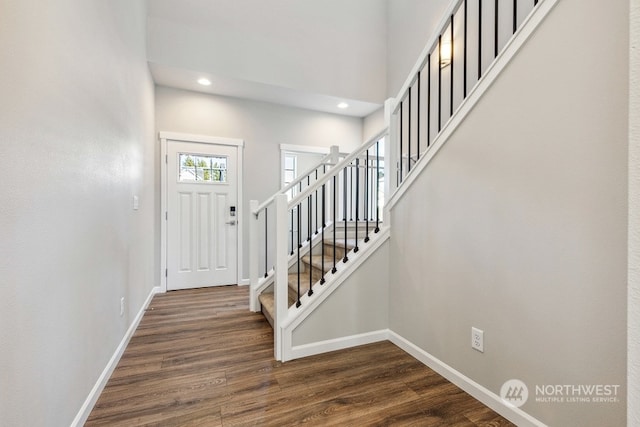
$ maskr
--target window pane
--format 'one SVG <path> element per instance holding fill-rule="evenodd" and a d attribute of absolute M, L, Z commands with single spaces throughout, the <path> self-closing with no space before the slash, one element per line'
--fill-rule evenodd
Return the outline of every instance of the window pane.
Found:
<path fill-rule="evenodd" d="M 179 163 L 178 182 L 202 182 L 225 183 L 227 180 L 227 157 L 186 154 L 181 153 L 179 156 Z"/>
<path fill-rule="evenodd" d="M 285 169 L 284 176 L 285 184 L 291 183 L 295 178 L 294 173 L 294 171 L 286 170 Z"/>
<path fill-rule="evenodd" d="M 294 170 L 295 168 L 295 156 L 285 155 L 285 162 L 284 169 L 287 170 Z"/>

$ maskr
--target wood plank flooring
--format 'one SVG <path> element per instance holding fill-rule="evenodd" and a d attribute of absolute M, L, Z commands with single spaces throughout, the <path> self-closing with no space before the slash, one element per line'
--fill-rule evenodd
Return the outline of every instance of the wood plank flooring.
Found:
<path fill-rule="evenodd" d="M 232 286 L 171 292 L 155 296 L 122 358 L 90 415 L 86 426 L 288 426 L 304 424 L 314 426 L 509 426 L 513 425 L 391 343 L 383 342 L 307 358 L 282 364 L 273 359 L 273 332 L 262 315 L 248 312 L 248 287 Z"/>

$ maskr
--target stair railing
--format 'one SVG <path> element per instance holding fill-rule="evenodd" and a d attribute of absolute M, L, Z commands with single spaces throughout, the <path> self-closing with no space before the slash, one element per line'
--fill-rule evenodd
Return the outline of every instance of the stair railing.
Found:
<path fill-rule="evenodd" d="M 332 146 L 329 153 L 320 160 L 317 164 L 301 174 L 294 180 L 279 190 L 261 204 L 254 200 L 250 201 L 250 209 L 252 216 L 250 223 L 249 237 L 250 241 L 249 247 L 250 281 L 250 308 L 253 312 L 258 310 L 257 298 L 262 289 L 267 286 L 273 281 L 276 247 L 274 235 L 275 229 L 275 201 L 277 196 L 284 195 L 290 198 L 295 194 L 307 188 L 339 161 L 341 155 L 337 146 Z M 296 241 L 300 240 L 302 235 L 307 235 L 310 230 L 305 230 L 294 226 L 295 215 L 291 214 L 291 223 L 288 253 L 293 256 Z M 304 211 L 305 216 L 310 214 L 315 220 L 315 226 L 317 231 L 319 220 L 319 211 L 314 212 Z M 308 224 L 312 227 L 312 221 Z"/>
<path fill-rule="evenodd" d="M 456 0 L 451 3 L 438 29 L 422 53 L 395 100 L 392 110 L 391 133 L 392 143 L 390 157 L 393 162 L 395 179 L 393 186 L 398 188 L 433 144 L 444 128 L 484 76 L 509 42 L 543 0 Z"/>
<path fill-rule="evenodd" d="M 371 234 L 378 233 L 383 219 L 385 166 L 384 161 L 384 141 L 389 131 L 385 129 L 342 160 L 305 189 L 289 200 L 283 195 L 276 196 L 276 254 L 274 300 L 274 333 L 276 358 L 280 360 L 283 351 L 281 325 L 285 324 L 289 315 L 303 307 L 306 301 L 313 296 L 315 287 L 326 284 L 328 276 L 335 274 L 349 261 L 349 254 L 358 252 L 361 245 L 369 242 Z M 311 223 L 311 217 L 302 215 L 304 204 L 309 212 L 317 208 L 321 213 L 322 218 L 316 242 L 309 234 L 305 257 L 308 261 L 303 263 L 302 242 L 300 237 L 294 252 L 295 302 L 290 306 L 288 301 L 289 277 L 290 264 L 287 249 L 288 228 L 287 219 L 294 215 L 299 228 L 305 229 L 304 222 Z M 337 259 L 339 240 L 343 241 L 343 257 Z M 353 247 L 349 253 L 347 241 L 353 241 Z M 314 262 L 320 275 L 314 276 Z M 327 256 L 327 245 L 333 255 Z M 309 271 L 303 271 L 303 264 L 308 266 Z M 306 226 L 307 231 L 314 228 Z"/>

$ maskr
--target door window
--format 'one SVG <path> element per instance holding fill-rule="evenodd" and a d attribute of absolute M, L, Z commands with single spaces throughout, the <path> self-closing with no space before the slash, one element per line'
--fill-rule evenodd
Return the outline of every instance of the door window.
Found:
<path fill-rule="evenodd" d="M 197 155 L 191 154 L 179 153 L 179 160 L 178 182 L 219 183 L 227 183 L 227 157 L 217 156 Z"/>

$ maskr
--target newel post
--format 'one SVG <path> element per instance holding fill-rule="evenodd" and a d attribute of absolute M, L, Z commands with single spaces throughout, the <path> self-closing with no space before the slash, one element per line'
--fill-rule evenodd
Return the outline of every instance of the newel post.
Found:
<path fill-rule="evenodd" d="M 276 244 L 275 261 L 275 274 L 274 297 L 275 306 L 274 315 L 274 326 L 275 356 L 276 360 L 282 360 L 283 354 L 283 335 L 281 326 L 287 317 L 288 309 L 288 220 L 288 198 L 286 194 L 279 194 L 275 196 L 275 240 Z"/>
<path fill-rule="evenodd" d="M 250 210 L 249 233 L 249 267 L 250 289 L 250 309 L 252 312 L 256 312 L 260 311 L 260 304 L 258 300 L 257 290 L 259 277 L 259 240 L 259 217 L 257 210 L 259 205 L 257 200 L 251 200 L 249 203 Z"/>
<path fill-rule="evenodd" d="M 331 158 L 330 163 L 331 161 L 332 165 L 336 165 L 339 161 L 339 146 L 335 145 L 334 145 L 330 147 L 330 152 Z"/>

